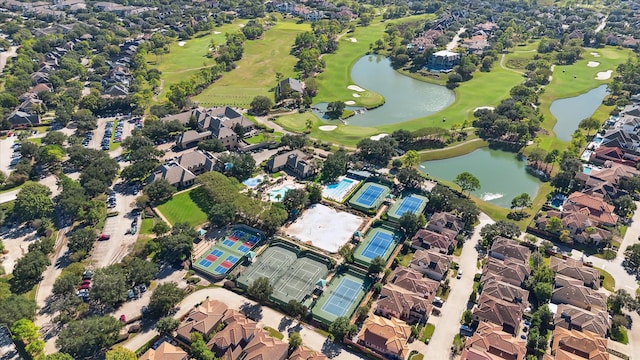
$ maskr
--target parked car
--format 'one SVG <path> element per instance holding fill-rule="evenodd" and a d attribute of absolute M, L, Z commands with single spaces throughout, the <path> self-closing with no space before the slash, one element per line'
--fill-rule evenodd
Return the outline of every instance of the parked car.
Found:
<path fill-rule="evenodd" d="M 98 240 L 105 241 L 103 240 L 108 240 L 110 239 L 110 235 L 109 234 L 105 234 L 103 233 L 98 236 Z"/>

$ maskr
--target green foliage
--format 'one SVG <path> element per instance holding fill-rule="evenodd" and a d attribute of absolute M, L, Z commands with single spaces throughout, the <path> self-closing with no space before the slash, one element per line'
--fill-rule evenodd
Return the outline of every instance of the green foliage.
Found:
<path fill-rule="evenodd" d="M 617 315 L 622 314 L 622 309 L 626 309 L 629 311 L 637 311 L 640 307 L 638 300 L 635 298 L 624 289 L 618 289 L 615 293 L 607 298 L 607 304 L 610 311 L 613 315 Z"/>
<path fill-rule="evenodd" d="M 348 161 L 346 152 L 343 150 L 339 150 L 327 156 L 326 160 L 324 162 L 321 174 L 321 180 L 326 183 L 334 181 L 340 176 L 345 174 L 347 169 L 347 163 Z"/>
<path fill-rule="evenodd" d="M 191 332 L 191 338 L 190 355 L 196 360 L 214 360 L 215 357 L 212 351 L 208 348 L 206 343 L 203 338 L 202 334 L 198 332 Z"/>
<path fill-rule="evenodd" d="M 14 208 L 14 214 L 22 221 L 28 221 L 41 218 L 48 217 L 53 213 L 53 202 L 51 199 L 51 192 L 48 187 L 34 182 L 27 182 L 19 191 L 16 198 Z"/>
<path fill-rule="evenodd" d="M 268 97 L 259 95 L 255 97 L 251 102 L 250 106 L 250 110 L 251 114 L 260 115 L 266 115 L 273 106 L 273 101 Z"/>
<path fill-rule="evenodd" d="M 464 191 L 469 193 L 478 189 L 481 187 L 480 182 L 474 175 L 468 172 L 462 172 L 455 177 L 454 182 Z"/>
<path fill-rule="evenodd" d="M 149 303 L 149 310 L 154 314 L 158 316 L 162 316 L 166 314 L 177 304 L 184 298 L 185 294 L 183 290 L 178 287 L 176 283 L 171 282 L 169 283 L 161 284 L 154 290 Z"/>
<path fill-rule="evenodd" d="M 286 305 L 284 310 L 291 316 L 295 318 L 304 318 L 306 317 L 308 313 L 308 309 L 306 306 L 294 299 L 292 299 Z"/>
<path fill-rule="evenodd" d="M 486 246 L 490 247 L 496 237 L 500 236 L 508 238 L 515 238 L 520 236 L 521 232 L 517 224 L 511 221 L 505 220 L 500 220 L 494 223 L 486 225 L 481 229 L 480 234 L 482 237 Z"/>
<path fill-rule="evenodd" d="M 156 205 L 164 202 L 171 198 L 176 191 L 176 188 L 172 185 L 165 179 L 158 179 L 147 185 L 143 188 L 144 194 L 148 196 L 149 200 L 152 205 Z"/>
<path fill-rule="evenodd" d="M 97 316 L 75 321 L 68 324 L 62 329 L 56 342 L 56 346 L 63 352 L 69 354 L 74 358 L 79 359 L 94 356 L 114 344 L 123 325 L 119 320 L 111 316 Z"/>
<path fill-rule="evenodd" d="M 84 227 L 74 231 L 69 238 L 68 243 L 69 251 L 72 253 L 77 253 L 82 252 L 86 258 L 93 248 L 94 243 L 96 240 L 96 232 L 94 228 L 88 227 Z"/>
<path fill-rule="evenodd" d="M 299 332 L 292 332 L 289 336 L 289 347 L 290 351 L 294 351 L 295 350 L 302 345 L 303 340 Z"/>
<path fill-rule="evenodd" d="M 165 335 L 170 335 L 179 327 L 180 323 L 180 321 L 175 319 L 171 317 L 161 317 L 156 324 L 156 328 L 160 334 Z"/>
<path fill-rule="evenodd" d="M 349 318 L 342 316 L 344 317 L 339 317 L 332 322 L 328 329 L 329 333 L 333 335 L 334 339 L 341 342 L 344 337 L 348 334 L 353 333 L 357 330 L 356 324 L 351 324 Z"/>
<path fill-rule="evenodd" d="M 358 150 L 359 150 L 357 154 L 360 159 L 380 166 L 386 166 L 389 160 L 394 156 L 397 143 L 393 137 L 388 136 L 378 140 L 372 140 L 369 138 L 362 139 L 357 145 Z"/>
<path fill-rule="evenodd" d="M 35 315 L 36 307 L 35 301 L 19 295 L 12 294 L 0 300 L 0 324 L 10 326 L 21 319 L 34 319 Z"/>
<path fill-rule="evenodd" d="M 405 234 L 406 238 L 412 238 L 417 232 L 421 228 L 426 224 L 426 220 L 423 214 L 416 215 L 416 214 L 410 212 L 406 212 L 399 218 L 399 224 Z"/>
<path fill-rule="evenodd" d="M 265 277 L 260 277 L 251 283 L 247 290 L 248 294 L 253 297 L 257 300 L 262 303 L 266 303 L 273 292 L 273 287 L 270 282 L 269 278 Z"/>
<path fill-rule="evenodd" d="M 376 256 L 371 262 L 371 263 L 368 270 L 370 274 L 378 274 L 384 270 L 386 266 L 386 261 L 380 256 Z"/>
<path fill-rule="evenodd" d="M 120 346 L 118 346 L 106 352 L 105 357 L 106 360 L 137 360 L 137 356 L 136 356 L 135 352 L 132 351 Z"/>
<path fill-rule="evenodd" d="M 90 294 L 90 298 L 105 308 L 112 308 L 126 300 L 129 286 L 125 272 L 120 265 L 113 265 L 96 270 L 93 279 L 93 285 Z"/>

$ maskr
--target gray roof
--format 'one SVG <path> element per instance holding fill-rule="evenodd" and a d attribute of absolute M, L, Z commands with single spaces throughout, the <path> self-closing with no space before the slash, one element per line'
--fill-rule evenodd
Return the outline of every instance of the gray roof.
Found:
<path fill-rule="evenodd" d="M 294 91 L 301 93 L 303 92 L 303 84 L 299 80 L 291 78 L 285 78 L 287 79 L 283 79 L 280 83 L 280 88 L 282 89 L 283 87 L 288 85 L 291 90 Z"/>

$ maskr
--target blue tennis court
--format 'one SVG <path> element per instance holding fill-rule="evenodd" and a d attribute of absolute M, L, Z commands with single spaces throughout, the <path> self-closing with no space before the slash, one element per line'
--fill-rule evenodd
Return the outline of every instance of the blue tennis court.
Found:
<path fill-rule="evenodd" d="M 251 235 L 248 240 L 248 242 L 253 244 L 254 246 L 258 241 L 259 243 L 260 237 L 255 235 Z"/>
<path fill-rule="evenodd" d="M 211 265 L 212 263 L 213 262 L 206 259 L 202 259 L 199 263 L 201 265 L 205 267 L 207 267 Z"/>
<path fill-rule="evenodd" d="M 218 249 L 214 249 L 210 254 L 216 257 L 220 257 L 224 252 Z"/>
<path fill-rule="evenodd" d="M 420 199 L 413 197 L 406 197 L 402 202 L 400 206 L 396 211 L 396 215 L 401 216 L 405 213 L 410 212 L 408 213 L 413 213 L 415 214 L 424 201 Z"/>
<path fill-rule="evenodd" d="M 361 290 L 362 284 L 348 278 L 343 278 L 338 286 L 331 294 L 322 308 L 323 311 L 335 315 L 337 318 L 345 315 L 356 299 Z"/>
<path fill-rule="evenodd" d="M 222 243 L 224 243 L 222 244 L 229 247 L 233 247 L 235 243 L 235 241 L 229 239 L 225 239 Z"/>
<path fill-rule="evenodd" d="M 374 185 L 370 185 L 356 200 L 356 202 L 362 205 L 369 207 L 373 206 L 373 205 L 379 197 L 384 191 L 384 188 Z"/>
<path fill-rule="evenodd" d="M 247 253 L 250 249 L 250 248 L 243 245 L 240 245 L 238 248 L 239 251 L 245 253 Z"/>
<path fill-rule="evenodd" d="M 369 259 L 373 259 L 378 256 L 383 256 L 387 251 L 389 247 L 394 241 L 393 235 L 385 232 L 376 232 L 376 233 L 366 246 L 362 252 L 362 256 Z"/>
<path fill-rule="evenodd" d="M 221 274 L 225 274 L 228 270 L 228 268 L 226 268 L 220 265 L 218 265 L 214 270 L 215 273 Z"/>

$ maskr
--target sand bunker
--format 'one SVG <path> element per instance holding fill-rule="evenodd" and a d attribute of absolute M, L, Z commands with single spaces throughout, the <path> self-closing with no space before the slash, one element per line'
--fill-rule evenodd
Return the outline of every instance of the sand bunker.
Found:
<path fill-rule="evenodd" d="M 355 101 L 349 100 L 344 102 L 346 106 L 347 105 L 355 105 Z"/>
<path fill-rule="evenodd" d="M 214 33 L 213 31 L 214 35 L 217 35 L 222 33 L 219 31 L 214 31 Z"/>
<path fill-rule="evenodd" d="M 352 37 L 348 39 L 350 41 L 354 43 L 358 42 L 357 41 L 357 39 Z"/>
<path fill-rule="evenodd" d="M 366 90 L 356 85 L 350 85 L 346 87 L 348 88 L 346 89 L 352 90 L 358 92 L 363 92 Z"/>
<path fill-rule="evenodd" d="M 376 141 L 388 136 L 390 135 L 386 133 L 380 133 L 382 134 L 375 135 L 370 137 L 371 140 L 376 140 Z"/>
<path fill-rule="evenodd" d="M 239 24 L 238 26 L 241 28 L 245 27 L 245 24 Z"/>
<path fill-rule="evenodd" d="M 603 72 L 598 72 L 595 78 L 595 79 L 600 80 L 609 80 L 613 72 L 613 70 L 608 70 Z"/>
<path fill-rule="evenodd" d="M 322 131 L 332 131 L 336 129 L 338 127 L 335 125 L 322 125 L 324 126 L 319 126 L 319 128 L 318 129 Z"/>
<path fill-rule="evenodd" d="M 185 45 L 187 43 L 184 41 L 180 41 L 179 43 L 178 41 L 178 46 L 182 46 L 181 47 Z"/>
<path fill-rule="evenodd" d="M 352 96 L 356 98 L 359 98 L 361 95 L 357 93 L 353 93 Z"/>
<path fill-rule="evenodd" d="M 485 109 L 488 110 L 493 110 L 496 108 L 489 106 L 484 106 L 480 107 L 476 107 L 474 110 L 475 113 L 476 111 Z"/>
<path fill-rule="evenodd" d="M 590 55 L 592 55 L 594 57 L 600 57 L 600 54 L 596 52 L 591 52 Z"/>
<path fill-rule="evenodd" d="M 595 61 L 589 61 L 587 64 L 588 67 L 596 67 L 600 65 L 600 63 Z"/>

